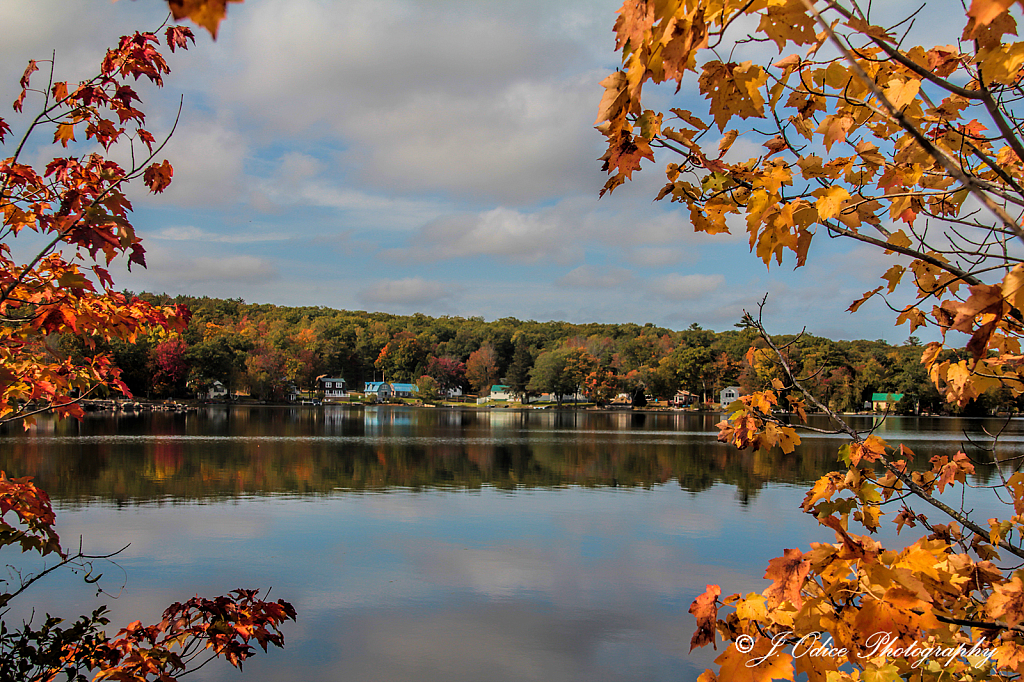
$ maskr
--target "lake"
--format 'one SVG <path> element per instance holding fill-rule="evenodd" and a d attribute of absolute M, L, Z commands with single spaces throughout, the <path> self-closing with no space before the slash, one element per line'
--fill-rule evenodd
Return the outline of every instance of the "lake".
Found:
<path fill-rule="evenodd" d="M 103 594 L 70 573 L 44 579 L 23 596 L 12 617 L 34 610 L 70 617 L 107 603 L 114 625 L 158 620 L 164 606 L 199 594 L 212 597 L 238 587 L 257 588 L 294 603 L 300 619 L 285 626 L 286 648 L 250 658 L 242 675 L 225 663 L 211 663 L 188 680 L 558 681 L 690 681 L 717 655 L 709 648 L 687 653 L 694 625 L 687 606 L 710 583 L 720 583 L 724 594 L 763 590 L 766 563 L 786 549 L 835 538 L 797 508 L 809 483 L 835 466 L 839 437 L 807 436 L 793 455 L 742 452 L 715 442 L 717 414 L 321 407 L 211 407 L 183 414 L 89 415 L 83 422 L 42 420 L 31 433 L 9 428 L 0 439 L 0 468 L 12 476 L 31 475 L 52 496 L 63 542 L 99 554 L 127 547 L 112 563 L 99 564 Z M 906 442 L 924 463 L 932 454 L 951 454 L 971 437 L 1005 428 L 999 456 L 1024 453 L 1024 421 L 888 418 L 876 432 L 891 442 Z M 967 497 L 981 521 L 995 514 L 986 497 Z M 995 467 L 980 466 L 974 483 L 991 481 Z M 882 541 L 893 542 L 892 523 L 883 523 Z M 871 417 L 854 417 L 854 426 L 867 428 Z"/>

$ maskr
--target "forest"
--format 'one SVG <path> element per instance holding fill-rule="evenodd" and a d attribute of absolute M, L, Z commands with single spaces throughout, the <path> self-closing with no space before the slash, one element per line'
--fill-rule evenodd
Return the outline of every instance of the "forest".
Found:
<path fill-rule="evenodd" d="M 630 323 L 613 324 L 524 321 L 508 317 L 486 323 L 483 318 L 437 317 L 246 303 L 242 300 L 142 294 L 138 297 L 153 305 L 180 305 L 191 313 L 183 332 L 141 337 L 136 343 L 112 341 L 89 350 L 72 334 L 63 339 L 73 353 L 110 352 L 134 396 L 152 398 L 190 398 L 205 392 L 217 380 L 232 392 L 267 401 L 283 400 L 290 387 L 312 392 L 318 377 L 343 377 L 351 390 L 360 390 L 367 380 L 416 383 L 424 397 L 434 397 L 453 387 L 484 396 L 492 384 L 505 384 L 515 393 L 568 395 L 578 392 L 594 403 L 607 403 L 620 393 L 666 399 L 686 390 L 705 403 L 715 403 L 722 387 L 737 385 L 745 394 L 767 387 L 781 372 L 771 355 L 757 350 L 765 346 L 754 327 L 741 319 L 731 331 L 715 332 L 693 324 L 682 330 Z M 825 405 L 840 412 L 861 411 L 874 393 L 901 393 L 900 412 L 976 414 L 1016 410 L 1016 402 L 1007 390 L 991 390 L 966 407 L 946 404 L 921 365 L 922 345 L 913 335 L 899 347 L 880 340 L 842 341 L 802 334 L 773 337 L 786 351 L 787 359 Z M 944 351 L 953 358 L 959 351 Z"/>

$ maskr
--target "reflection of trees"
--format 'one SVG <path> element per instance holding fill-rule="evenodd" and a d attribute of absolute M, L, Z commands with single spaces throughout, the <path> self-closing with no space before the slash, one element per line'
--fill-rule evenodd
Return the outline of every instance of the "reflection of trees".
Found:
<path fill-rule="evenodd" d="M 742 502 L 757 494 L 767 483 L 807 484 L 834 467 L 839 440 L 807 437 L 795 453 L 738 451 L 714 440 L 716 415 L 652 414 L 597 412 L 472 411 L 389 408 L 356 409 L 218 408 L 186 415 L 162 414 L 92 418 L 80 425 L 72 421 L 46 425 L 37 438 L 10 431 L 0 443 L 0 468 L 15 476 L 30 472 L 55 499 L 67 502 L 96 498 L 121 501 L 207 498 L 253 494 L 326 494 L 337 490 L 376 491 L 389 489 L 554 487 L 571 485 L 646 487 L 675 481 L 686 491 L 698 492 L 719 484 L 734 485 Z M 889 422 L 878 433 L 889 439 L 912 436 L 908 429 L 930 426 L 921 421 Z M 921 464 L 932 454 L 948 450 L 948 440 L 910 442 Z M 947 421 L 940 425 L 945 432 L 963 427 Z M 991 467 L 979 470 L 979 479 L 992 476 Z"/>

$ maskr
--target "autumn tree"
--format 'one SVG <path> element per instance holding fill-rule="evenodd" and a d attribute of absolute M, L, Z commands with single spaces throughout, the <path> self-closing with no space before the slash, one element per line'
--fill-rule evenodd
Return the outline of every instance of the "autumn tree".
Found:
<path fill-rule="evenodd" d="M 388 381 L 410 381 L 415 377 L 420 375 L 427 357 L 427 350 L 412 332 L 404 331 L 395 334 L 392 338 L 381 350 L 373 366 L 382 371 Z"/>
<path fill-rule="evenodd" d="M 470 354 L 466 364 L 466 377 L 473 389 L 479 393 L 483 392 L 498 381 L 497 357 L 493 347 L 485 345 Z"/>
<path fill-rule="evenodd" d="M 137 81 L 160 87 L 169 71 L 156 32 L 125 36 L 106 53 L 95 76 L 77 83 L 58 80 L 54 60 L 30 61 L 21 78 L 12 119 L 0 119 L 0 142 L 9 152 L 0 165 L 0 422 L 19 420 L 30 426 L 34 414 L 51 410 L 59 416 L 81 417 L 80 399 L 102 391 L 131 395 L 112 359 L 112 348 L 148 337 L 158 343 L 183 331 L 190 315 L 184 307 L 157 305 L 116 290 L 108 268 L 116 258 L 136 267 L 145 267 L 145 252 L 129 218 L 128 184 L 137 179 L 155 194 L 166 190 L 174 175 L 170 162 L 159 157 L 164 142 L 147 129 Z M 157 678 L 170 682 L 219 656 L 238 667 L 259 647 L 284 644 L 279 626 L 296 615 L 290 603 L 259 600 L 256 591 L 239 590 L 215 599 L 196 598 L 169 606 L 160 622 L 145 627 L 137 621 L 109 635 L 103 608 L 67 626 L 50 616 L 39 626 L 0 624 L 0 677 L 21 680 L 86 679 L 86 673 L 100 679 L 144 680 Z M 103 559 L 64 548 L 54 528 L 55 518 L 48 496 L 28 479 L 10 479 L 0 471 L 0 550 L 39 554 L 50 562 L 36 574 L 18 569 L 2 587 L 0 607 L 6 607 L 40 579 L 63 567 L 78 567 L 89 578 L 90 561 Z M 224 0 L 169 1 L 176 16 L 196 16 L 213 32 L 224 11 Z M 188 27 L 172 26 L 163 31 L 163 43 L 172 51 L 186 48 L 194 39 Z M 17 257 L 11 241 L 31 231 L 41 248 L 24 260 Z M 37 167 L 30 164 L 46 151 L 37 144 L 43 134 L 65 154 Z M 177 359 L 161 369 L 178 381 L 182 369 Z M 108 158 L 116 147 L 129 163 L 122 165 Z M 61 344 L 61 339 L 74 338 L 77 344 Z"/>
<path fill-rule="evenodd" d="M 151 361 L 153 387 L 157 395 L 180 397 L 183 393 L 189 370 L 188 362 L 186 357 L 187 345 L 181 337 L 175 337 L 162 342 L 153 347 Z"/>
<path fill-rule="evenodd" d="M 612 400 L 617 395 L 619 384 L 618 379 L 613 370 L 606 366 L 599 366 L 589 373 L 585 378 L 582 385 L 582 393 L 592 402 L 602 405 Z"/>
<path fill-rule="evenodd" d="M 851 313 L 876 296 L 895 310 L 896 324 L 931 328 L 938 339 L 923 346 L 919 361 L 946 403 L 961 409 L 992 389 L 1024 393 L 1020 337 L 1024 329 L 1024 227 L 1023 44 L 1014 41 L 1020 7 L 1011 0 L 973 0 L 958 26 L 933 47 L 913 45 L 922 19 L 933 35 L 949 26 L 961 6 L 934 2 L 898 23 L 879 25 L 871 4 L 856 0 L 688 1 L 626 0 L 613 27 L 623 67 L 606 78 L 596 124 L 608 143 L 603 159 L 609 179 L 602 193 L 613 191 L 658 154 L 666 154 L 666 182 L 656 198 L 680 203 L 695 231 L 714 234 L 745 230 L 752 253 L 767 266 L 806 263 L 812 241 L 826 237 L 873 249 L 888 261 L 879 285 L 849 306 Z M 752 359 L 758 372 L 768 357 L 778 368 L 768 388 L 744 397 L 720 426 L 720 439 L 742 448 L 792 450 L 800 444 L 797 430 L 772 416 L 780 408 L 802 415 L 809 405 L 829 415 L 835 431 L 849 439 L 839 452 L 844 469 L 824 476 L 810 490 L 802 505 L 837 541 L 790 549 L 769 563 L 764 592 L 722 597 L 720 586 L 711 586 L 690 607 L 699 624 L 692 647 L 724 640 L 728 645 L 701 679 L 790 679 L 801 673 L 811 680 L 1016 679 L 1024 672 L 1024 575 L 1016 569 L 1024 558 L 1024 476 L 1021 460 L 1002 461 L 993 447 L 997 475 L 993 508 L 1004 510 L 987 522 L 966 510 L 959 495 L 940 497 L 967 484 L 976 464 L 962 451 L 914 465 L 909 448 L 851 428 L 816 397 L 789 358 L 791 347 L 774 343 L 757 314 L 746 321 L 765 341 Z M 877 532 L 885 504 L 907 544 L 893 550 L 855 529 Z M 673 97 L 662 85 L 704 96 L 707 113 L 670 105 L 665 111 L 644 106 Z M 791 655 L 805 636 L 835 645 L 823 656 Z M 949 652 L 939 660 L 904 655 L 912 645 Z M 987 656 L 968 655 L 979 641 Z M 770 47 L 779 58 L 763 58 Z"/>
<path fill-rule="evenodd" d="M 443 357 L 432 357 L 428 362 L 424 373 L 436 382 L 438 390 L 447 395 L 451 391 L 462 388 L 467 384 L 465 363 L 459 361 L 453 358 Z"/>

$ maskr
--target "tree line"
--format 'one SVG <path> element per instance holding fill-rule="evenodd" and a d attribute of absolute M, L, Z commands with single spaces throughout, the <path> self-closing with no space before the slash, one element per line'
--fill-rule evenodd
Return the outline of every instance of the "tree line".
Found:
<path fill-rule="evenodd" d="M 292 385 L 302 391 L 315 391 L 318 377 L 342 377 L 353 391 L 374 379 L 417 384 L 425 397 L 435 397 L 454 387 L 485 396 L 492 385 L 503 384 L 519 395 L 549 393 L 559 398 L 577 393 L 596 403 L 607 403 L 620 394 L 666 400 L 685 390 L 704 403 L 717 403 L 720 389 L 736 385 L 744 394 L 763 389 L 782 374 L 772 354 L 756 351 L 765 346 L 755 330 L 742 322 L 720 333 L 692 324 L 683 330 L 631 323 L 614 324 L 522 321 L 511 317 L 488 322 L 479 317 L 437 317 L 247 303 L 242 300 L 144 294 L 139 297 L 154 305 L 181 305 L 192 314 L 182 333 L 144 336 L 131 343 L 114 340 L 90 350 L 71 334 L 64 341 L 72 353 L 109 352 L 123 372 L 122 378 L 135 395 L 156 398 L 189 398 L 207 390 L 216 380 L 232 391 L 265 400 L 281 400 Z M 965 408 L 945 404 L 920 362 L 922 348 L 915 336 L 898 346 L 879 340 L 843 341 L 805 334 L 775 336 L 793 369 L 807 378 L 821 402 L 838 411 L 860 411 L 875 393 L 903 393 L 898 410 L 966 414 L 1017 409 L 1008 391 L 993 389 Z M 959 351 L 945 351 L 954 358 Z"/>

